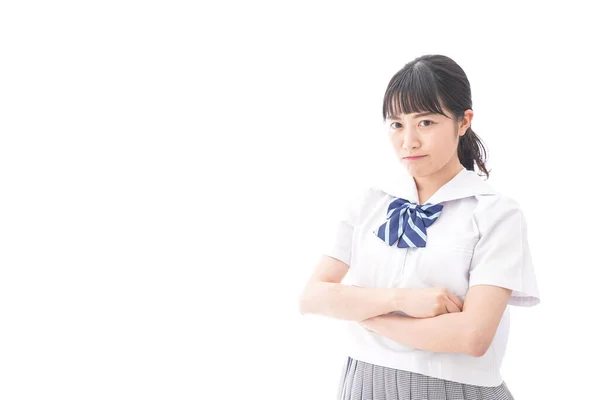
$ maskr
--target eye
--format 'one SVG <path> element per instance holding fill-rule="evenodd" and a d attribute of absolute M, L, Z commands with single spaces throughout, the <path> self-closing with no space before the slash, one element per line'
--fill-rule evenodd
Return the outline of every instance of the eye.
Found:
<path fill-rule="evenodd" d="M 398 122 L 392 122 L 389 126 L 393 129 L 397 129 L 401 127 L 401 124 Z M 426 127 L 432 125 L 436 123 L 430 120 L 423 120 L 422 123 L 426 123 L 428 124 L 424 125 Z"/>

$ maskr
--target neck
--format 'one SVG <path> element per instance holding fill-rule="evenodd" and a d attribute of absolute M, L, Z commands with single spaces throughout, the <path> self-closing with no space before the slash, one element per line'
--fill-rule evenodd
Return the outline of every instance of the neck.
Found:
<path fill-rule="evenodd" d="M 463 168 L 457 158 L 454 161 L 448 164 L 433 174 L 420 177 L 413 177 L 416 185 L 419 199 L 419 204 L 424 204 L 435 192 L 458 174 Z"/>

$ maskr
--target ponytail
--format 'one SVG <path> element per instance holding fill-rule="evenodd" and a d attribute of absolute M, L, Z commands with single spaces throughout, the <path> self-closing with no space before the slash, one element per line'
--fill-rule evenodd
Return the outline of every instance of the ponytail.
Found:
<path fill-rule="evenodd" d="M 486 178 L 489 178 L 489 172 L 484 164 L 487 160 L 487 153 L 482 141 L 481 140 L 470 127 L 469 127 L 464 135 L 459 137 L 458 152 L 458 157 L 461 164 L 468 170 L 474 171 L 475 164 L 477 164 L 478 169 L 485 174 Z"/>

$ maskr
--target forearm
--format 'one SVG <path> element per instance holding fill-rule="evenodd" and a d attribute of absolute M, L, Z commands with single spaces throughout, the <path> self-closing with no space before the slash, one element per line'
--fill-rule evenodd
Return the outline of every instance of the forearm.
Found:
<path fill-rule="evenodd" d="M 395 314 L 376 316 L 363 321 L 359 322 L 364 328 L 378 333 L 393 340 L 418 349 L 434 352 L 443 352 L 472 354 L 472 331 L 468 328 L 472 325 L 468 321 L 469 316 L 462 312 L 442 314 L 431 318 L 416 318 L 406 317 Z"/>
<path fill-rule="evenodd" d="M 301 300 L 301 314 L 317 314 L 338 319 L 356 321 L 360 321 L 371 317 L 389 313 L 397 310 L 403 294 L 402 289 L 396 288 L 368 288 L 329 282 L 313 282 L 307 289 Z"/>

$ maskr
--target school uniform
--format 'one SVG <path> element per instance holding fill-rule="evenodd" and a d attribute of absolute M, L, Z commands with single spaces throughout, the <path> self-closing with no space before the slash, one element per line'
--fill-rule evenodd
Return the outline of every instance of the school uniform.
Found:
<path fill-rule="evenodd" d="M 331 240 L 325 247 L 324 253 L 348 264 L 350 268 L 342 283 L 365 287 L 426 288 L 436 286 L 445 287 L 463 301 L 470 287 L 483 284 L 513 289 L 508 305 L 527 307 L 538 305 L 540 298 L 528 243 L 525 217 L 518 203 L 513 199 L 496 191 L 477 174 L 464 168 L 422 205 L 418 205 L 418 194 L 414 179 L 404 170 L 399 169 L 357 190 L 340 209 L 341 214 L 335 218 Z M 469 400 L 513 399 L 500 373 L 500 368 L 507 344 L 510 320 L 510 307 L 507 307 L 488 351 L 481 358 L 461 353 L 430 352 L 408 346 L 366 329 L 355 321 L 347 321 L 346 352 L 339 385 L 338 400 L 464 399 Z"/>

